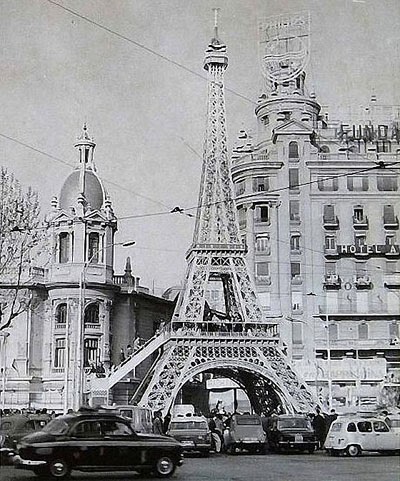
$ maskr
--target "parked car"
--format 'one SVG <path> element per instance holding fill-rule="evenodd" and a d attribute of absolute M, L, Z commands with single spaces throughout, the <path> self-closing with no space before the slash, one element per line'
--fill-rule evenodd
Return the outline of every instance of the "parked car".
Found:
<path fill-rule="evenodd" d="M 253 452 L 258 452 L 264 454 L 266 451 L 266 436 L 262 426 L 261 417 L 257 415 L 243 414 L 244 415 L 234 414 L 230 419 L 228 423 L 227 428 L 224 432 L 224 445 L 227 452 L 234 455 L 238 449 L 244 449 Z"/>
<path fill-rule="evenodd" d="M 211 434 L 208 426 L 207 419 L 203 416 L 179 416 L 171 419 L 167 434 L 171 436 L 180 442 L 184 448 L 185 451 L 194 452 L 198 452 L 205 456 L 209 455 L 211 447 Z"/>
<path fill-rule="evenodd" d="M 312 426 L 310 421 L 306 416 L 298 415 L 280 415 L 278 416 L 268 418 L 266 425 L 268 444 L 269 450 L 273 452 L 277 452 L 290 450 L 307 451 L 310 453 L 314 452 L 317 446 L 317 440 Z"/>
<path fill-rule="evenodd" d="M 180 443 L 170 437 L 138 433 L 134 432 L 128 419 L 106 412 L 85 412 L 84 411 L 58 417 L 46 425 L 41 431 L 27 436 L 20 440 L 17 446 L 18 453 L 13 459 L 15 466 L 19 468 L 31 470 L 39 476 L 49 476 L 55 478 L 66 478 L 72 470 L 92 472 L 119 471 L 134 471 L 147 474 L 152 472 L 159 477 L 168 477 L 172 475 L 177 467 L 183 463 L 183 448 Z"/>
<path fill-rule="evenodd" d="M 375 451 L 383 453 L 400 451 L 400 432 L 390 429 L 387 423 L 381 418 L 365 418 L 364 417 L 341 417 L 332 423 L 324 445 L 327 452 L 332 455 L 346 454 L 351 457 L 358 456 L 364 451 Z"/>
<path fill-rule="evenodd" d="M 17 442 L 26 435 L 42 429 L 52 418 L 46 414 L 13 414 L 15 415 L 5 416 L 0 418 L 0 464 L 11 464 L 11 456 L 15 453 Z"/>

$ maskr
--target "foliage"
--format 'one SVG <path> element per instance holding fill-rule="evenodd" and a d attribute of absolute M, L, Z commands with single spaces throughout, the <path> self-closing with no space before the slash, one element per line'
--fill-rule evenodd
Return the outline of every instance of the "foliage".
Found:
<path fill-rule="evenodd" d="M 14 318 L 31 307 L 31 296 L 28 287 L 29 283 L 29 272 L 33 260 L 38 253 L 38 248 L 44 236 L 44 230 L 40 228 L 40 207 L 37 193 L 30 188 L 24 191 L 15 176 L 2 167 L 0 173 L 0 331 L 10 326 Z"/>

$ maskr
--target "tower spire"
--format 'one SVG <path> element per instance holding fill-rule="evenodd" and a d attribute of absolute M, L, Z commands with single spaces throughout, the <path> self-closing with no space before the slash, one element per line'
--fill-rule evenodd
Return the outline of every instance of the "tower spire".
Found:
<path fill-rule="evenodd" d="M 212 43 L 219 43 L 218 28 L 218 20 L 220 9 L 221 8 L 213 8 L 214 16 L 214 38 L 212 39 Z"/>

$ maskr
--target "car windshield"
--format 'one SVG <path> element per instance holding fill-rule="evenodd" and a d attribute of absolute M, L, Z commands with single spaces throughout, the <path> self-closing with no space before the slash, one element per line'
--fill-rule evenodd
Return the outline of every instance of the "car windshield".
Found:
<path fill-rule="evenodd" d="M 180 430 L 199 429 L 207 429 L 207 423 L 204 421 L 186 421 L 184 422 L 171 422 L 170 427 L 171 430 Z"/>
<path fill-rule="evenodd" d="M 51 434 L 61 434 L 65 433 L 68 429 L 68 424 L 63 420 L 59 419 L 55 419 L 51 421 L 47 424 L 47 425 L 43 427 L 42 431 Z"/>
<path fill-rule="evenodd" d="M 310 426 L 310 422 L 308 419 L 302 418 L 292 418 L 288 419 L 283 419 L 278 421 L 279 429 L 286 428 L 309 428 Z"/>
<path fill-rule="evenodd" d="M 236 419 L 236 423 L 239 425 L 260 425 L 261 423 L 260 419 L 257 417 L 237 417 Z"/>

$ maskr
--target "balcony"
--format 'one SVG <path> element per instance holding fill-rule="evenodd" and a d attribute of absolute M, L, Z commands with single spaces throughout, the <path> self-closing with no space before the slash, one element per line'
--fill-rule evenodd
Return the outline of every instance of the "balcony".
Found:
<path fill-rule="evenodd" d="M 337 247 L 332 247 L 326 248 L 328 247 L 324 246 L 324 255 L 327 257 L 336 257 L 339 255 L 338 252 Z"/>
<path fill-rule="evenodd" d="M 271 276 L 267 275 L 256 275 L 255 278 L 256 284 L 261 285 L 271 285 Z"/>
<path fill-rule="evenodd" d="M 329 274 L 324 276 L 324 288 L 327 290 L 331 290 L 340 289 L 341 287 L 341 280 L 339 276 L 334 274 Z"/>
<path fill-rule="evenodd" d="M 369 225 L 367 216 L 364 215 L 360 217 L 353 216 L 353 228 L 356 229 L 363 230 L 368 229 Z"/>
<path fill-rule="evenodd" d="M 294 285 L 301 285 L 303 282 L 302 276 L 298 274 L 297 274 L 293 276 L 292 276 L 291 280 L 291 284 Z"/>
<path fill-rule="evenodd" d="M 370 278 L 368 275 L 358 276 L 356 275 L 354 278 L 354 284 L 357 290 L 358 289 L 360 290 L 365 289 L 371 289 L 372 287 L 372 283 Z"/>
<path fill-rule="evenodd" d="M 397 216 L 385 217 L 384 215 L 383 220 L 384 228 L 390 230 L 399 228 L 399 221 Z"/>
<path fill-rule="evenodd" d="M 339 220 L 337 216 L 327 217 L 328 216 L 323 216 L 323 225 L 325 229 L 330 230 L 338 229 L 339 227 Z"/>
<path fill-rule="evenodd" d="M 384 277 L 384 287 L 398 289 L 400 288 L 400 272 L 398 273 L 386 274 Z"/>

